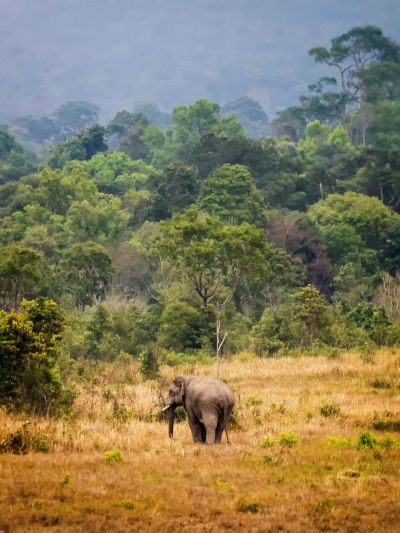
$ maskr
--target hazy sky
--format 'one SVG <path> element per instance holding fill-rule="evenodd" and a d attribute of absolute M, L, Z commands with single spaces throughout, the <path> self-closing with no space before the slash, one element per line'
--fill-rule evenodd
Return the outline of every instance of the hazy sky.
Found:
<path fill-rule="evenodd" d="M 51 112 L 59 105 L 68 100 L 84 99 L 100 105 L 106 119 L 120 109 L 132 109 L 136 102 L 154 101 L 167 110 L 178 103 L 188 103 L 203 97 L 222 102 L 247 94 L 259 100 L 271 116 L 279 108 L 296 103 L 297 98 L 321 73 L 306 53 L 313 46 L 328 45 L 331 38 L 357 25 L 373 24 L 381 27 L 385 34 L 400 42 L 400 0 L 103 0 L 0 0 L 0 63 L 2 67 L 2 81 L 0 87 L 0 121 L 20 115 L 30 114 L 37 116 Z"/>

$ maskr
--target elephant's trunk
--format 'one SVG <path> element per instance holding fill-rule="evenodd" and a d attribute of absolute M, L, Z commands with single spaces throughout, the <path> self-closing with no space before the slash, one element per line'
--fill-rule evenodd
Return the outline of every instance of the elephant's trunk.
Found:
<path fill-rule="evenodd" d="M 174 419 L 174 406 L 172 405 L 168 408 L 167 413 L 169 428 L 169 437 L 171 438 L 173 437 Z"/>

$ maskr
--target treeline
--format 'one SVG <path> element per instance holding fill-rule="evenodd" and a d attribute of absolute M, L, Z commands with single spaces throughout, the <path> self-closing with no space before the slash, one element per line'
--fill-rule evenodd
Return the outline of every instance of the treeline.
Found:
<path fill-rule="evenodd" d="M 333 39 L 331 49 L 320 48 L 309 51 L 318 62 L 333 65 L 339 77 L 323 78 L 311 87 L 310 95 L 301 97 L 300 106 L 282 111 L 272 124 L 274 135 L 252 138 L 242 128 L 244 118 L 266 125 L 260 114 L 245 111 L 257 108 L 245 98 L 223 110 L 219 105 L 202 99 L 192 105 L 177 106 L 169 116 L 151 105 L 133 112 L 121 111 L 106 125 L 96 124 L 98 109 L 83 102 L 65 103 L 50 120 L 17 121 L 0 132 L 0 289 L 2 358 L 10 333 L 7 325 L 12 314 L 24 313 L 32 330 L 35 322 L 25 315 L 32 301 L 57 302 L 64 312 L 63 355 L 75 359 L 113 360 L 143 357 L 145 369 L 157 365 L 157 357 L 172 362 L 219 352 L 253 351 L 262 356 L 305 350 L 317 352 L 398 344 L 400 340 L 400 262 L 400 47 L 374 27 L 362 27 Z M 24 150 L 12 135 L 20 125 L 20 138 L 28 135 L 44 149 L 33 154 Z M 337 92 L 325 90 L 328 82 Z"/>

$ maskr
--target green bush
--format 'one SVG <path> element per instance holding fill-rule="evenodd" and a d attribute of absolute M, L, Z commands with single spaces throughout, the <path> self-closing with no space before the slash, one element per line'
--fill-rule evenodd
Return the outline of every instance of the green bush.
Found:
<path fill-rule="evenodd" d="M 253 500 L 245 499 L 246 500 L 241 500 L 237 502 L 237 507 L 236 507 L 239 512 L 246 513 L 253 513 L 253 514 L 257 513 L 263 508 L 263 504 L 257 500 Z"/>
<path fill-rule="evenodd" d="M 338 416 L 340 413 L 340 407 L 338 404 L 334 404 L 324 403 L 320 408 L 320 414 L 326 418 Z"/>
<path fill-rule="evenodd" d="M 372 426 L 375 430 L 380 431 L 393 431 L 400 432 L 400 419 L 396 419 L 382 420 L 378 419 L 373 421 Z"/>
<path fill-rule="evenodd" d="M 249 407 L 262 405 L 263 402 L 261 398 L 254 396 L 249 396 L 246 400 L 246 406 Z"/>
<path fill-rule="evenodd" d="M 278 440 L 279 444 L 283 446 L 289 447 L 293 447 L 299 442 L 299 438 L 297 434 L 293 432 L 287 431 L 289 432 L 283 432 L 279 435 Z"/>
<path fill-rule="evenodd" d="M 177 352 L 181 352 L 197 350 L 209 345 L 212 340 L 214 333 L 214 325 L 215 319 L 211 308 L 196 308 L 187 303 L 178 301 L 167 304 L 162 312 L 158 337 L 158 343 L 163 348 Z"/>
<path fill-rule="evenodd" d="M 107 451 L 104 454 L 105 461 L 109 464 L 113 464 L 122 463 L 124 459 L 123 460 L 123 455 L 121 451 L 118 449 L 115 449 Z"/>
<path fill-rule="evenodd" d="M 153 346 L 149 346 L 141 353 L 140 358 L 141 363 L 140 368 L 140 372 L 142 376 L 146 379 L 156 379 L 159 374 L 159 364 L 157 355 L 156 350 Z"/>
<path fill-rule="evenodd" d="M 271 446 L 273 442 L 271 437 L 267 435 L 265 435 L 261 443 L 261 447 L 263 448 L 267 448 Z"/>
<path fill-rule="evenodd" d="M 358 441 L 358 447 L 361 448 L 367 449 L 371 449 L 375 448 L 378 443 L 378 440 L 374 434 L 368 431 L 364 431 L 359 434 Z"/>
<path fill-rule="evenodd" d="M 19 410 L 24 409 L 40 414 L 58 414 L 69 410 L 76 395 L 72 389 L 66 389 L 62 382 L 60 367 L 60 343 L 64 322 L 60 307 L 53 301 L 42 297 L 36 300 L 22 302 L 22 309 L 21 313 L 0 311 L 0 403 L 9 408 Z"/>

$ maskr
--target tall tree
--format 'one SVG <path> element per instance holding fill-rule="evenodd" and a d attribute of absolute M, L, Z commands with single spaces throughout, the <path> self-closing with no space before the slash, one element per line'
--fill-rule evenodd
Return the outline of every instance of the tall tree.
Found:
<path fill-rule="evenodd" d="M 354 27 L 349 31 L 332 39 L 330 48 L 320 47 L 312 48 L 309 52 L 316 62 L 325 64 L 336 69 L 339 84 L 342 93 L 348 97 L 349 101 L 355 100 L 360 104 L 365 101 L 366 91 L 366 77 L 362 75 L 373 64 L 384 61 L 398 63 L 400 62 L 400 47 L 392 40 L 384 35 L 380 28 L 369 25 L 361 27 Z"/>
<path fill-rule="evenodd" d="M 247 168 L 242 165 L 235 165 L 225 164 L 212 172 L 209 176 L 202 184 L 198 204 L 201 209 L 209 213 L 217 216 L 226 222 L 237 224 L 247 222 L 258 225 L 262 225 L 265 220 L 265 210 L 263 198 L 261 193 L 255 186 L 254 180 Z"/>

